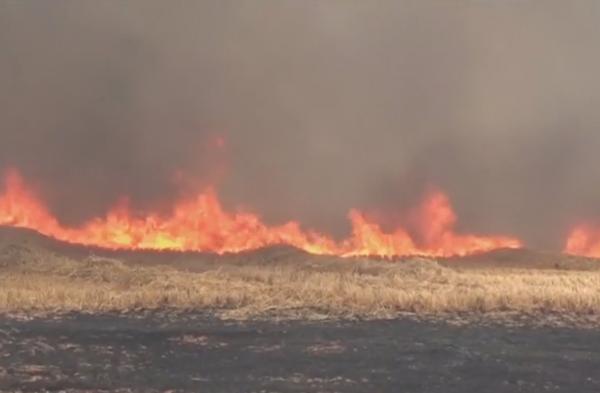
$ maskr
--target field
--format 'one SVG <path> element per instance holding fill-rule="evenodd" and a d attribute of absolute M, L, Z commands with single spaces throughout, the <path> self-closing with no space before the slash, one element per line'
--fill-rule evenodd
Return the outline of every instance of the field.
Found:
<path fill-rule="evenodd" d="M 503 250 L 470 257 L 435 260 L 415 257 L 380 260 L 369 258 L 344 259 L 311 255 L 285 246 L 232 255 L 190 253 L 109 251 L 61 243 L 27 230 L 0 227 L 0 392 L 30 391 L 93 392 L 457 392 L 598 392 L 600 384 L 596 371 L 600 365 L 600 264 L 597 260 L 523 250 Z"/>
<path fill-rule="evenodd" d="M 31 232 L 4 228 L 0 251 L 0 310 L 5 313 L 128 312 L 144 310 L 207 311 L 222 319 L 282 318 L 287 319 L 386 319 L 409 314 L 418 317 L 452 319 L 486 318 L 492 320 L 515 316 L 524 316 L 542 323 L 595 324 L 600 313 L 600 264 L 593 260 L 515 250 L 506 250 L 480 256 L 438 261 L 420 258 L 407 258 L 389 261 L 364 258 L 346 259 L 314 256 L 284 246 L 244 254 L 220 256 L 196 254 L 111 252 L 79 248 L 58 243 Z"/>

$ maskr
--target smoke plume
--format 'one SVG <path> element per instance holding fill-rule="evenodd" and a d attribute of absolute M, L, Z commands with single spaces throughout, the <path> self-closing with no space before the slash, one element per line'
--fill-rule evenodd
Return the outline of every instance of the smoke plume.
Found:
<path fill-rule="evenodd" d="M 261 213 L 269 223 L 297 219 L 310 227 L 341 235 L 348 231 L 345 215 L 351 206 L 379 212 L 384 225 L 392 226 L 432 186 L 445 190 L 455 204 L 462 230 L 515 234 L 534 247 L 559 248 L 569 226 L 583 218 L 600 220 L 600 78 L 596 77 L 600 64 L 600 3 L 596 1 L 332 1 L 61 1 L 0 1 L 0 168 L 17 167 L 64 222 L 76 224 L 101 213 L 126 194 L 139 209 L 166 207 L 171 199 L 191 188 L 215 184 L 228 206 L 243 206 Z"/>

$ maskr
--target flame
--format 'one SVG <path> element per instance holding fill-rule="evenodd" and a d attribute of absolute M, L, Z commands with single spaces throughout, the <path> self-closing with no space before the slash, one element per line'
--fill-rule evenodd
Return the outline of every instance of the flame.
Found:
<path fill-rule="evenodd" d="M 585 224 L 580 224 L 571 230 L 568 236 L 564 251 L 565 253 L 590 257 L 600 257 L 600 228 Z"/>
<path fill-rule="evenodd" d="M 63 241 L 112 249 L 137 249 L 199 251 L 208 251 L 217 253 L 238 252 L 278 244 L 285 244 L 297 247 L 311 253 L 347 256 L 369 255 L 384 256 L 422 255 L 427 256 L 450 256 L 471 254 L 501 248 L 521 248 L 521 242 L 515 238 L 503 236 L 480 236 L 456 234 L 454 230 L 457 218 L 446 195 L 439 191 L 431 192 L 416 211 L 417 228 L 419 243 L 403 227 L 387 233 L 364 213 L 358 210 L 351 210 L 348 215 L 352 228 L 351 235 L 345 240 L 337 241 L 326 235 L 310 230 L 304 230 L 296 220 L 279 226 L 268 226 L 255 214 L 247 212 L 228 212 L 224 210 L 215 191 L 211 187 L 194 197 L 177 201 L 168 215 L 149 213 L 141 216 L 133 214 L 126 199 L 121 201 L 103 217 L 96 217 L 77 228 L 64 226 L 50 212 L 45 205 L 26 184 L 16 170 L 9 170 L 5 176 L 4 192 L 0 196 L 0 225 L 29 228 Z"/>

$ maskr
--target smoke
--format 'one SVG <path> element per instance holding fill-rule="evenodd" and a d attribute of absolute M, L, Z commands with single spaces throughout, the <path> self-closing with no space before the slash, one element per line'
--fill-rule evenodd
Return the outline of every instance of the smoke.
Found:
<path fill-rule="evenodd" d="M 348 230 L 345 215 L 350 207 L 377 210 L 389 226 L 431 186 L 446 190 L 455 204 L 464 231 L 513 233 L 535 247 L 559 248 L 565 232 L 578 219 L 600 219 L 600 80 L 596 75 L 600 65 L 600 3 L 593 1 L 428 1 L 264 1 L 102 1 L 1 1 L 0 7 L 0 167 L 18 167 L 65 223 L 77 223 L 103 212 L 118 198 L 127 194 L 138 208 L 162 208 L 183 189 L 174 174 L 181 173 L 197 187 L 215 182 L 228 206 L 247 206 L 274 223 L 293 218 L 320 230 L 342 234 Z"/>

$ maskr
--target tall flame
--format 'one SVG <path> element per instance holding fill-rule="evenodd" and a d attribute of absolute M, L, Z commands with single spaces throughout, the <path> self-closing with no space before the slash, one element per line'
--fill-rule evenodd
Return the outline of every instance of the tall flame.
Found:
<path fill-rule="evenodd" d="M 600 228 L 585 224 L 580 224 L 572 229 L 568 236 L 564 251 L 565 253 L 591 257 L 600 257 Z"/>
<path fill-rule="evenodd" d="M 304 230 L 297 221 L 291 221 L 281 226 L 269 226 L 262 222 L 259 216 L 246 212 L 231 213 L 224 210 L 214 190 L 210 188 L 194 197 L 177 201 L 168 215 L 152 213 L 141 216 L 132 214 L 127 202 L 119 203 L 103 217 L 95 217 L 79 227 L 68 227 L 61 224 L 50 212 L 42 201 L 31 191 L 16 170 L 7 171 L 4 181 L 4 192 L 0 196 L 0 225 L 30 228 L 57 239 L 73 243 L 96 246 L 113 249 L 138 249 L 225 252 L 238 252 L 278 244 L 286 244 L 297 247 L 311 253 L 350 256 L 366 255 L 387 256 L 415 255 L 438 256 L 466 255 L 501 248 L 521 248 L 521 242 L 517 239 L 505 236 L 480 236 L 456 234 L 454 230 L 457 218 L 446 195 L 438 191 L 430 193 L 416 212 L 418 242 L 402 227 L 387 233 L 364 213 L 358 210 L 351 210 L 348 215 L 352 228 L 351 235 L 345 240 L 337 241 L 326 235 L 310 230 Z"/>

